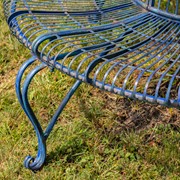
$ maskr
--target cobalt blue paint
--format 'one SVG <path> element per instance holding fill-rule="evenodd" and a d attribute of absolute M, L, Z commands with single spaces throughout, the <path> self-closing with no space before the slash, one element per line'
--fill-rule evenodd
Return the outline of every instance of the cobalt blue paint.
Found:
<path fill-rule="evenodd" d="M 180 108 L 180 5 L 179 0 L 173 1 L 173 3 L 169 0 L 164 1 L 160 0 L 88 0 L 80 1 L 76 0 L 68 1 L 52 1 L 22 0 L 18 1 L 14 0 L 4 0 L 3 6 L 6 19 L 11 31 L 21 43 L 29 49 L 34 56 L 24 63 L 20 69 L 16 79 L 16 93 L 19 101 L 23 109 L 34 127 L 38 140 L 38 152 L 35 158 L 31 156 L 27 156 L 24 163 L 25 167 L 34 170 L 40 169 L 44 164 L 46 157 L 46 141 L 63 109 L 71 97 L 79 86 L 83 82 L 107 91 L 134 99 L 137 99 L 170 107 Z M 31 81 L 37 73 L 47 67 L 53 70 L 54 68 L 73 77 L 77 80 L 65 97 L 54 114 L 44 132 L 28 101 L 28 89 Z M 26 76 L 26 80 L 22 83 L 22 76 L 35 61 L 40 61 L 40 65 L 36 67 Z"/>

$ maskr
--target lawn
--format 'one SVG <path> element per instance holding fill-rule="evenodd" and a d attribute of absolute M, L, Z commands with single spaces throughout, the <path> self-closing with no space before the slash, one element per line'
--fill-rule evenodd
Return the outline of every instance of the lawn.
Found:
<path fill-rule="evenodd" d="M 83 180 L 98 179 L 102 180 L 131 179 L 158 179 L 176 180 L 180 179 L 180 110 L 168 108 L 132 100 L 105 92 L 84 84 L 80 87 L 68 104 L 59 119 L 47 142 L 47 160 L 45 166 L 39 171 L 35 173 L 28 170 L 23 167 L 23 160 L 28 154 L 35 155 L 37 151 L 37 140 L 33 128 L 22 110 L 16 97 L 14 85 L 17 72 L 22 63 L 30 57 L 30 52 L 26 49 L 11 35 L 4 19 L 1 6 L 0 11 L 0 74 L 0 179 L 6 179 L 10 180 L 19 179 L 72 179 Z M 43 127 L 46 127 L 48 121 L 57 107 L 59 103 L 73 83 L 73 79 L 57 71 L 52 73 L 48 69 L 44 69 L 34 80 L 31 86 L 29 96 L 33 108 Z"/>

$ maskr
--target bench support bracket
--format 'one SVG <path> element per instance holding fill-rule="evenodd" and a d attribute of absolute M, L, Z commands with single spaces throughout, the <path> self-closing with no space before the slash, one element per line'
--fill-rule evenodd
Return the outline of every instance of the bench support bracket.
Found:
<path fill-rule="evenodd" d="M 46 157 L 46 141 L 54 126 L 60 114 L 78 87 L 80 86 L 81 82 L 80 80 L 77 80 L 70 90 L 64 98 L 56 111 L 53 116 L 45 131 L 43 131 L 43 130 L 30 105 L 28 99 L 28 89 L 32 79 L 37 73 L 46 67 L 48 67 L 44 64 L 41 64 L 35 67 L 27 76 L 24 82 L 22 83 L 22 78 L 25 71 L 28 67 L 36 61 L 36 57 L 34 56 L 27 61 L 23 64 L 19 71 L 17 75 L 15 87 L 16 87 L 16 93 L 19 101 L 24 111 L 28 117 L 32 124 L 36 133 L 38 140 L 38 152 L 36 157 L 34 158 L 30 155 L 25 158 L 24 165 L 25 167 L 34 171 L 39 170 L 43 165 L 45 161 Z M 22 88 L 21 89 L 21 84 L 22 84 Z"/>

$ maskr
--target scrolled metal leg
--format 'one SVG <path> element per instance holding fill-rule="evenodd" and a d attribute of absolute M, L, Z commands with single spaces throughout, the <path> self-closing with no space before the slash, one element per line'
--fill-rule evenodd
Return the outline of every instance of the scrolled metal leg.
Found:
<path fill-rule="evenodd" d="M 45 161 L 46 157 L 46 141 L 56 122 L 60 114 L 69 100 L 81 83 L 78 79 L 62 101 L 54 115 L 50 121 L 50 122 L 45 131 L 44 133 L 42 129 L 42 128 L 31 107 L 28 100 L 28 89 L 31 82 L 34 76 L 40 71 L 46 67 L 46 65 L 42 64 L 38 66 L 35 67 L 27 76 L 24 82 L 23 88 L 21 88 L 21 85 L 22 77 L 25 71 L 36 59 L 37 58 L 33 57 L 30 59 L 25 63 L 23 65 L 19 71 L 17 75 L 16 82 L 16 91 L 18 99 L 22 107 L 32 124 L 35 130 L 38 140 L 38 152 L 36 157 L 34 158 L 31 156 L 27 156 L 25 159 L 24 164 L 26 168 L 33 170 L 39 170 L 43 165 Z"/>
<path fill-rule="evenodd" d="M 25 71 L 31 64 L 35 62 L 36 58 L 34 57 L 31 58 L 23 64 L 19 71 L 17 75 L 16 82 L 16 93 L 19 101 L 23 109 L 33 125 L 34 128 L 37 136 L 38 138 L 38 153 L 36 157 L 34 158 L 30 156 L 27 156 L 25 159 L 24 163 L 25 167 L 30 169 L 33 170 L 37 170 L 41 168 L 41 167 L 44 163 L 46 156 L 46 144 L 43 131 L 37 119 L 32 110 L 28 101 L 27 92 L 28 94 L 28 88 L 31 81 L 36 74 L 47 66 L 43 65 L 45 64 L 42 64 L 38 66 L 28 74 L 23 87 L 21 91 L 21 85 L 22 77 Z"/>
<path fill-rule="evenodd" d="M 43 131 L 40 124 L 37 119 L 29 103 L 27 93 L 28 95 L 28 88 L 31 81 L 36 74 L 47 66 L 43 65 L 45 64 L 42 64 L 38 66 L 33 70 L 29 73 L 24 83 L 24 85 L 22 91 L 22 98 L 24 106 L 25 111 L 29 118 L 36 132 L 36 134 L 38 138 L 38 153 L 36 157 L 34 158 L 30 156 L 27 156 L 24 163 L 25 167 L 30 169 L 33 170 L 38 170 L 44 163 L 46 156 L 46 144 Z"/>

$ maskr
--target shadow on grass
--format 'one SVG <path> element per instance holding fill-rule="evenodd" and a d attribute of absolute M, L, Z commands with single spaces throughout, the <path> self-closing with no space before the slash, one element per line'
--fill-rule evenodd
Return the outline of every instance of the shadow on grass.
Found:
<path fill-rule="evenodd" d="M 116 126 L 120 131 L 124 130 L 125 131 L 136 131 L 143 130 L 148 128 L 152 128 L 157 124 L 170 124 L 174 129 L 179 130 L 180 126 L 180 110 L 176 109 L 169 109 L 169 108 L 158 105 L 146 103 L 125 98 L 120 97 L 120 98 L 116 95 L 110 95 L 110 93 L 105 92 L 101 92 L 98 97 L 99 98 L 100 98 L 101 103 L 105 105 L 101 107 L 98 106 L 98 101 L 97 103 L 90 106 L 89 105 L 84 99 L 80 98 L 79 99 L 80 104 L 79 102 L 80 112 L 84 112 L 84 116 L 96 126 L 94 127 L 98 127 L 99 123 L 97 122 L 103 117 L 112 121 L 116 121 L 116 124 L 118 124 L 118 127 Z M 96 113 L 96 111 L 92 111 L 92 109 L 95 109 L 98 108 L 98 112 L 101 111 L 101 113 Z M 106 112 L 111 112 L 109 113 Z"/>
<path fill-rule="evenodd" d="M 160 143 L 159 137 L 155 137 L 150 129 L 155 128 L 162 125 L 162 129 L 166 129 L 167 124 L 169 129 L 180 132 L 180 115 L 179 110 L 174 110 L 172 111 L 165 107 L 150 104 L 127 99 L 125 98 L 114 98 L 115 96 L 110 95 L 105 92 L 101 92 L 98 96 L 98 101 L 90 101 L 85 97 L 78 96 L 78 103 L 80 111 L 84 113 L 85 118 L 93 125 L 93 131 L 97 132 L 97 138 L 102 139 L 107 138 L 107 141 L 112 143 L 105 145 L 111 150 L 115 149 L 112 147 L 121 147 L 121 151 L 125 147 L 127 149 L 122 151 L 129 151 L 132 159 L 137 159 L 139 155 L 143 157 L 147 147 L 151 145 L 153 143 L 160 147 L 165 146 Z M 80 134 L 62 144 L 55 148 L 53 152 L 48 153 L 46 164 L 51 163 L 55 161 L 59 162 L 62 158 L 62 162 L 69 163 L 76 163 L 82 159 L 78 157 L 91 151 L 88 144 L 86 143 L 89 139 Z M 138 134 L 142 132 L 140 140 L 136 140 L 136 135 L 133 135 L 132 139 L 127 137 L 132 135 L 132 133 Z M 106 155 L 103 150 L 98 150 L 98 152 L 104 159 Z M 99 143 L 97 148 L 102 149 L 100 146 L 102 142 Z M 159 134 L 165 133 L 166 134 L 165 130 L 160 130 L 163 132 Z M 127 140 L 122 141 L 123 137 Z M 155 155 L 158 157 L 159 152 Z M 138 152 L 140 148 L 142 152 Z M 160 138 L 163 139 L 163 135 Z M 140 147 L 144 145 L 146 147 Z M 151 162 L 150 158 L 148 157 L 150 162 Z M 93 97 L 93 91 L 92 94 Z"/>

